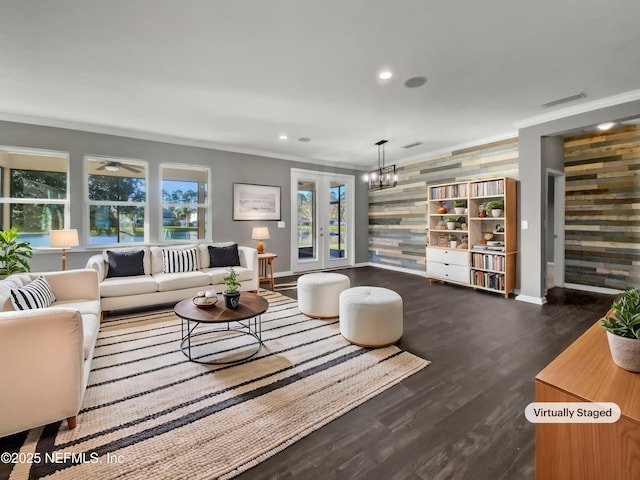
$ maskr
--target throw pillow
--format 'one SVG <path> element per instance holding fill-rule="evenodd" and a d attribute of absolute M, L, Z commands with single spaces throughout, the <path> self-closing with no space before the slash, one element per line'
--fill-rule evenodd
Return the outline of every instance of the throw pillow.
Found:
<path fill-rule="evenodd" d="M 210 267 L 219 267 L 240 266 L 241 264 L 239 259 L 238 246 L 237 244 L 221 247 L 208 246 L 210 261 Z"/>
<path fill-rule="evenodd" d="M 143 263 L 144 255 L 144 250 L 116 251 L 107 250 L 109 269 L 108 267 L 107 277 L 122 277 L 144 275 L 144 267 Z"/>
<path fill-rule="evenodd" d="M 47 307 L 55 301 L 55 297 L 48 283 L 44 277 L 38 277 L 38 278 L 20 288 L 11 290 L 11 300 L 13 305 L 16 310 L 27 310 Z"/>
<path fill-rule="evenodd" d="M 177 273 L 194 271 L 198 269 L 197 262 L 197 249 L 195 248 L 183 250 L 165 249 L 162 250 L 163 258 L 163 269 L 164 273 Z"/>

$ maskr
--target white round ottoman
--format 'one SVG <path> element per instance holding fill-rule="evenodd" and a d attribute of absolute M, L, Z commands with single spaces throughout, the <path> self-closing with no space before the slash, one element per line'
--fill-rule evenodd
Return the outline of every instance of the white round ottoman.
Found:
<path fill-rule="evenodd" d="M 307 316 L 315 318 L 336 318 L 339 314 L 339 297 L 342 292 L 350 287 L 350 278 L 342 274 L 321 272 L 302 275 L 297 281 L 298 303 L 300 311 Z"/>
<path fill-rule="evenodd" d="M 342 292 L 340 296 L 340 331 L 344 338 L 354 344 L 365 347 L 384 347 L 398 342 L 403 335 L 403 304 L 401 296 L 397 293 L 385 288 L 365 286 L 351 288 Z"/>

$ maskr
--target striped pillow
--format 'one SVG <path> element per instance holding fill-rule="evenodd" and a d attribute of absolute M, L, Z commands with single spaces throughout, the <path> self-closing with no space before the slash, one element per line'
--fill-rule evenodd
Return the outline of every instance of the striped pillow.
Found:
<path fill-rule="evenodd" d="M 45 278 L 41 276 L 21 288 L 11 290 L 11 300 L 13 305 L 16 310 L 25 310 L 41 308 L 46 308 L 55 301 L 55 297 L 48 283 Z"/>
<path fill-rule="evenodd" d="M 195 271 L 198 269 L 197 262 L 197 251 L 196 247 L 191 249 L 182 250 L 168 249 L 162 249 L 163 261 L 163 273 L 175 273 Z"/>

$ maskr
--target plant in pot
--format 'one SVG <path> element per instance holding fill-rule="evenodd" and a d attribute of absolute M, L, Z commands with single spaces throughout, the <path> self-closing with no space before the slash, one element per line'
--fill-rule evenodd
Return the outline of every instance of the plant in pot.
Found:
<path fill-rule="evenodd" d="M 607 330 L 608 341 L 614 363 L 624 369 L 633 372 L 640 372 L 640 292 L 637 288 L 629 287 L 613 303 L 610 310 L 602 320 L 601 326 Z"/>
<path fill-rule="evenodd" d="M 33 252 L 31 245 L 27 242 L 19 241 L 19 235 L 16 228 L 11 228 L 0 232 L 0 277 L 4 277 L 16 272 L 27 272 L 31 269 L 28 260 L 32 258 Z"/>
<path fill-rule="evenodd" d="M 242 285 L 237 280 L 237 274 L 233 268 L 231 268 L 228 276 L 223 278 L 226 288 L 223 294 L 224 301 L 225 303 L 225 307 L 233 309 L 237 309 L 239 305 L 240 297 L 239 287 Z"/>
<path fill-rule="evenodd" d="M 455 200 L 454 202 L 453 200 L 453 205 L 455 213 L 459 215 L 465 213 L 465 209 L 467 208 L 467 201 L 465 200 Z"/>
<path fill-rule="evenodd" d="M 490 201 L 485 204 L 485 210 L 489 212 L 490 210 L 491 215 L 494 217 L 500 217 L 503 215 L 504 203 L 502 200 L 493 200 L 495 201 Z"/>
<path fill-rule="evenodd" d="M 447 217 L 446 219 L 447 229 L 450 230 L 455 230 L 457 222 L 457 218 L 455 217 Z"/>

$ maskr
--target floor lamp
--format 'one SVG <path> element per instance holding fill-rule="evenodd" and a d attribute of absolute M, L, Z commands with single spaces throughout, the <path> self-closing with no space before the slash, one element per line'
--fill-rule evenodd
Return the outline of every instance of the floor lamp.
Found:
<path fill-rule="evenodd" d="M 79 245 L 78 234 L 77 229 L 67 229 L 63 230 L 50 230 L 50 247 L 55 248 L 62 248 L 62 261 L 61 270 L 66 271 L 66 250 Z"/>

